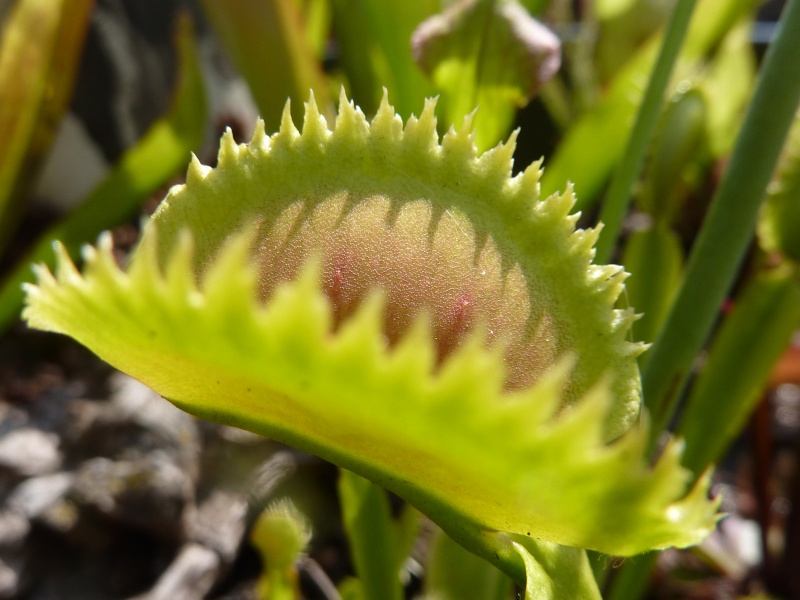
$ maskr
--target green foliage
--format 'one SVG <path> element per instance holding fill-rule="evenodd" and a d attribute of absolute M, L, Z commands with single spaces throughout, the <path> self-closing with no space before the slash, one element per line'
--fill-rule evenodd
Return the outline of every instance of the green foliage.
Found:
<path fill-rule="evenodd" d="M 548 29 L 534 20 L 516 0 L 478 0 L 458 2 L 444 12 L 430 18 L 421 24 L 415 33 L 412 43 L 417 61 L 442 93 L 440 114 L 446 122 L 458 125 L 477 107 L 481 107 L 474 120 L 476 144 L 481 152 L 495 145 L 508 131 L 513 121 L 516 108 L 524 105 L 544 83 L 554 75 L 560 63 L 560 42 Z"/>
<path fill-rule="evenodd" d="M 68 103 L 93 3 L 89 0 L 71 1 L 28 0 L 15 3 L 3 29 L 0 44 L 0 155 L 0 254 L 4 251 L 20 215 L 20 204 L 29 188 L 30 178 L 36 164 L 42 160 L 55 133 L 55 129 Z"/>
<path fill-rule="evenodd" d="M 53 265 L 52 243 L 58 239 L 74 257 L 81 245 L 95 238 L 101 231 L 120 225 L 138 214 L 141 203 L 157 190 L 185 164 L 186 156 L 201 144 L 205 132 L 206 100 L 195 44 L 193 26 L 185 14 L 177 24 L 176 40 L 180 61 L 180 75 L 169 113 L 153 124 L 136 145 L 128 150 L 105 178 L 75 210 L 45 232 L 36 240 L 24 258 L 0 283 L 0 330 L 5 329 L 18 315 L 23 301 L 22 284 L 34 280 L 29 265 L 33 262 Z"/>
<path fill-rule="evenodd" d="M 650 343 L 654 340 L 666 317 L 680 283 L 683 265 L 683 253 L 677 236 L 666 226 L 656 224 L 644 230 L 634 232 L 628 237 L 622 258 L 623 263 L 632 276 L 626 283 L 627 300 L 643 316 L 633 325 L 634 338 Z M 640 358 L 640 365 L 649 359 L 649 353 L 644 353 Z"/>
<path fill-rule="evenodd" d="M 435 533 L 429 550 L 430 555 L 426 565 L 425 590 L 426 596 L 443 600 L 458 600 L 472 596 L 488 600 L 504 600 L 508 598 L 511 590 L 511 580 L 501 571 L 489 563 L 469 552 L 440 530 Z"/>
<path fill-rule="evenodd" d="M 657 138 L 654 142 L 650 165 L 639 200 L 638 206 L 642 211 L 651 215 L 656 222 L 666 225 L 673 223 L 682 208 L 682 202 L 686 186 L 683 182 L 686 171 L 702 150 L 706 137 L 706 125 L 708 118 L 707 101 L 698 89 L 690 89 L 685 92 L 677 94 L 664 110 Z"/>
<path fill-rule="evenodd" d="M 681 416 L 679 428 L 687 443 L 684 464 L 698 474 L 721 459 L 725 450 L 744 426 L 747 418 L 760 398 L 770 372 L 789 342 L 793 332 L 800 327 L 800 287 L 795 274 L 788 267 L 772 272 L 762 273 L 752 280 L 739 296 L 733 311 L 725 320 L 715 339 L 707 362 L 687 401 L 687 408 Z"/>
<path fill-rule="evenodd" d="M 415 28 L 426 18 L 436 12 L 440 4 L 438 0 L 416 0 L 412 2 L 387 2 L 383 0 L 331 0 L 334 17 L 334 25 L 341 53 L 340 60 L 347 77 L 352 96 L 367 114 L 373 114 L 380 104 L 383 88 L 390 93 L 400 115 L 406 119 L 419 109 L 421 100 L 435 93 L 433 86 L 415 64 L 412 54 L 410 40 Z"/>
<path fill-rule="evenodd" d="M 800 264 L 800 111 L 795 117 L 780 162 L 777 173 L 770 185 L 759 223 L 759 238 L 766 250 L 780 253 L 789 259 L 796 265 Z"/>
<path fill-rule="evenodd" d="M 611 182 L 609 191 L 601 211 L 601 220 L 606 228 L 598 242 L 597 259 L 603 263 L 609 260 L 620 230 L 623 218 L 629 204 L 630 190 L 641 168 L 645 152 L 656 126 L 662 100 L 689 25 L 695 4 L 695 0 L 678 0 L 664 35 L 664 40 L 655 63 L 624 154 Z"/>
<path fill-rule="evenodd" d="M 548 171 L 542 182 L 543 193 L 549 194 L 562 187 L 567 180 L 573 182 L 581 199 L 578 209 L 589 207 L 597 198 L 623 154 L 627 137 L 644 91 L 644 84 L 656 60 L 662 36 L 657 35 L 637 51 L 617 73 L 599 103 L 584 114 L 570 127 L 554 155 L 548 161 Z M 673 80 L 676 84 L 701 67 L 709 53 L 718 46 L 728 32 L 737 22 L 751 13 L 758 4 L 757 0 L 699 0 L 673 75 Z"/>
<path fill-rule="evenodd" d="M 343 521 L 347 532 L 352 556 L 355 563 L 356 571 L 360 578 L 360 592 L 363 599 L 376 598 L 384 598 L 388 600 L 400 600 L 404 597 L 399 575 L 408 548 L 403 546 L 397 538 L 398 533 L 391 517 L 391 510 L 385 490 L 365 479 L 346 470 L 341 470 L 339 481 L 339 496 L 342 506 Z"/>
<path fill-rule="evenodd" d="M 228 0 L 221 2 L 214 0 L 203 0 L 202 5 L 215 30 L 239 71 L 247 81 L 251 92 L 263 118 L 271 130 L 278 127 L 283 106 L 287 98 L 295 99 L 298 107 L 301 99 L 306 97 L 309 89 L 314 91 L 323 109 L 330 113 L 332 109 L 329 98 L 329 88 L 323 76 L 319 60 L 302 24 L 302 14 L 294 0 Z"/>
<path fill-rule="evenodd" d="M 184 164 L 186 155 L 200 145 L 204 134 L 206 111 L 205 96 L 190 23 L 184 18 L 180 24 L 177 41 L 180 52 L 180 78 L 169 113 L 152 125 L 139 142 L 128 150 L 107 176 L 73 212 L 42 235 L 18 266 L 0 283 L 0 329 L 4 328 L 17 316 L 23 300 L 22 283 L 34 281 L 30 267 L 31 262 L 53 265 L 52 243 L 58 239 L 73 256 L 77 256 L 81 245 L 94 238 L 103 230 L 119 225 L 137 214 L 142 201 L 156 191 Z"/>
<path fill-rule="evenodd" d="M 800 25 L 800 3 L 790 3 L 784 16 L 784 26 L 765 59 L 758 86 L 746 116 L 729 164 L 707 214 L 704 225 L 694 245 L 681 289 L 662 329 L 643 375 L 643 384 L 646 391 L 646 403 L 652 412 L 657 431 L 667 426 L 696 355 L 709 335 L 721 303 L 732 284 L 754 232 L 758 211 L 800 99 L 800 62 L 792 60 L 796 52 L 796 43 L 793 28 Z"/>

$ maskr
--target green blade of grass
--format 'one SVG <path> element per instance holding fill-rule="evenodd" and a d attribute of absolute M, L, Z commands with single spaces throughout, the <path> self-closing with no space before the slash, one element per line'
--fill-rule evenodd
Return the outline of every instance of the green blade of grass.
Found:
<path fill-rule="evenodd" d="M 714 343 L 704 370 L 693 387 L 677 430 L 685 440 L 686 447 L 682 462 L 697 474 L 701 473 L 710 465 L 717 462 L 743 426 L 759 399 L 772 368 L 789 343 L 793 332 L 800 326 L 800 287 L 790 269 L 781 269 L 777 272 L 764 273 L 750 282 L 738 300 L 733 312 L 726 319 Z"/>
<path fill-rule="evenodd" d="M 760 204 L 773 171 L 800 99 L 800 62 L 796 59 L 800 46 L 800 2 L 792 0 L 785 7 L 778 33 L 765 58 L 753 100 L 748 110 L 730 162 L 712 203 L 689 260 L 683 285 L 653 348 L 652 355 L 643 373 L 644 401 L 653 416 L 652 446 L 669 422 L 694 360 L 711 330 L 720 305 L 732 283 L 752 237 Z"/>
<path fill-rule="evenodd" d="M 633 186 L 641 170 L 648 146 L 655 130 L 666 90 L 685 37 L 697 0 L 678 0 L 670 17 L 656 63 L 651 75 L 622 159 L 615 171 L 608 194 L 602 207 L 600 219 L 604 225 L 597 243 L 596 260 L 600 265 L 609 262 L 617 241 L 624 217 L 629 205 Z"/>
<path fill-rule="evenodd" d="M 683 255 L 678 237 L 669 227 L 662 224 L 656 224 L 650 229 L 635 232 L 628 238 L 623 255 L 623 264 L 631 276 L 626 282 L 629 303 L 643 316 L 633 326 L 635 339 L 646 342 L 652 342 L 665 318 L 680 282 L 683 265 Z M 640 365 L 645 364 L 649 357 L 646 352 L 640 356 Z"/>
<path fill-rule="evenodd" d="M 343 520 L 350 544 L 351 553 L 365 598 L 379 598 L 387 600 L 403 600 L 403 590 L 399 579 L 398 562 L 398 545 L 387 495 L 383 489 L 369 481 L 349 471 L 341 469 L 339 481 L 339 495 L 342 506 Z"/>

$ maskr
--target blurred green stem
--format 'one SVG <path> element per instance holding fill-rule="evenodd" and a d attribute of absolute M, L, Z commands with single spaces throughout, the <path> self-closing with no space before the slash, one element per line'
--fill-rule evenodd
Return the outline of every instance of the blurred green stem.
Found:
<path fill-rule="evenodd" d="M 725 319 L 715 339 L 703 371 L 694 384 L 677 428 L 678 433 L 685 439 L 686 447 L 682 462 L 697 475 L 721 459 L 726 449 L 742 429 L 761 397 L 771 370 L 789 344 L 792 334 L 800 325 L 800 289 L 794 269 L 785 267 L 764 272 L 752 279 L 738 296 L 734 309 Z"/>
<path fill-rule="evenodd" d="M 471 597 L 477 597 L 487 600 L 507 600 L 512 587 L 512 581 L 493 565 L 465 549 L 440 530 L 434 535 L 430 545 L 429 553 L 425 568 L 425 578 L 424 582 L 426 595 L 443 600 L 458 600 Z"/>
<path fill-rule="evenodd" d="M 659 552 L 650 552 L 641 555 L 626 559 L 614 573 L 611 579 L 611 589 L 607 592 L 603 596 L 609 600 L 635 600 L 643 597 L 650 581 L 650 575 L 656 563 Z"/>
<path fill-rule="evenodd" d="M 753 100 L 748 110 L 730 162 L 714 198 L 689 260 L 683 285 L 653 348 L 653 353 L 643 373 L 643 383 L 645 402 L 652 416 L 651 448 L 655 447 L 660 434 L 668 425 L 694 360 L 707 338 L 716 318 L 719 308 L 735 277 L 752 237 L 758 211 L 800 99 L 800 61 L 796 59 L 800 46 L 800 1 L 790 0 L 784 9 L 779 30 L 765 58 Z"/>
<path fill-rule="evenodd" d="M 600 219 L 605 225 L 597 243 L 596 263 L 601 264 L 609 262 L 617 241 L 624 217 L 628 208 L 633 186 L 640 172 L 649 145 L 656 127 L 667 87 L 675 64 L 680 52 L 697 0 L 679 0 L 673 9 L 656 63 L 651 75 L 622 159 L 613 176 L 608 194 L 602 208 Z"/>
<path fill-rule="evenodd" d="M 362 584 L 365 598 L 379 598 L 387 600 L 401 600 L 403 592 L 399 577 L 397 552 L 398 546 L 393 527 L 389 502 L 386 492 L 375 484 L 345 469 L 341 469 L 338 488 L 344 522 L 350 544 L 351 555 L 355 565 L 357 574 Z"/>

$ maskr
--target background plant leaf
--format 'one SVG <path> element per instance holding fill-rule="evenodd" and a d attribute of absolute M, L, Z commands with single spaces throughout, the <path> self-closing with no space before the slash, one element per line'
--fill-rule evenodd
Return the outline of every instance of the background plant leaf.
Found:
<path fill-rule="evenodd" d="M 4 250 L 20 216 L 20 206 L 36 168 L 52 142 L 58 125 L 69 102 L 94 0 L 21 0 L 16 2 L 5 24 L 0 45 L 0 161 L 0 254 Z"/>
<path fill-rule="evenodd" d="M 652 216 L 658 223 L 666 225 L 672 224 L 680 210 L 685 194 L 684 174 L 690 164 L 697 160 L 706 145 L 706 137 L 708 117 L 707 102 L 701 90 L 691 88 L 685 92 L 676 94 L 663 111 L 658 133 L 655 137 L 647 170 L 641 185 L 641 192 L 638 196 L 637 207 Z"/>
<path fill-rule="evenodd" d="M 142 202 L 183 168 L 192 151 L 199 147 L 205 134 L 206 112 L 205 93 L 196 51 L 193 29 L 187 15 L 183 14 L 178 23 L 176 42 L 180 58 L 180 73 L 172 107 L 165 117 L 154 123 L 138 143 L 124 154 L 120 161 L 77 209 L 43 234 L 34 244 L 26 256 L 0 285 L 0 330 L 6 327 L 18 315 L 23 299 L 21 283 L 34 280 L 29 264 L 36 262 L 53 265 L 52 242 L 59 239 L 74 257 L 81 245 L 94 239 L 101 231 L 118 226 L 135 215 Z"/>
<path fill-rule="evenodd" d="M 723 300 L 734 280 L 753 236 L 760 206 L 800 100 L 800 61 L 796 61 L 796 32 L 800 27 L 800 2 L 788 3 L 783 13 L 777 36 L 767 52 L 752 101 L 749 106 L 730 161 L 709 208 L 702 228 L 694 244 L 682 286 L 657 339 L 642 375 L 645 402 L 654 420 L 654 432 L 666 429 L 685 385 L 696 356 L 708 338 Z M 653 433 L 650 445 L 655 446 L 657 434 Z"/>
<path fill-rule="evenodd" d="M 432 16 L 419 26 L 413 37 L 414 56 L 424 71 L 430 75 L 441 95 L 439 110 L 445 124 L 459 125 L 465 116 L 479 107 L 473 123 L 478 148 L 483 151 L 495 145 L 507 135 L 518 108 L 525 105 L 541 86 L 555 74 L 560 64 L 560 42 L 554 34 L 531 16 L 517 0 L 462 0 L 440 14 Z"/>
<path fill-rule="evenodd" d="M 715 340 L 704 368 L 693 387 L 677 429 L 685 439 L 686 447 L 682 463 L 698 474 L 721 459 L 724 452 L 743 427 L 747 419 L 759 400 L 772 368 L 789 343 L 793 333 L 800 325 L 800 287 L 791 269 L 784 268 L 774 272 L 763 273 L 751 281 L 738 299 L 732 312 L 725 320 Z"/>
<path fill-rule="evenodd" d="M 796 265 L 800 265 L 800 111 L 795 117 L 775 176 L 770 184 L 765 204 L 761 212 L 758 231 L 761 244 L 769 251 L 782 253 Z"/>
<path fill-rule="evenodd" d="M 633 326 L 635 339 L 651 343 L 655 338 L 668 312 L 680 282 L 683 262 L 683 254 L 679 240 L 673 231 L 666 226 L 657 224 L 650 228 L 632 233 L 628 238 L 622 257 L 624 266 L 632 275 L 626 282 L 628 301 L 642 316 Z M 640 365 L 647 361 L 648 352 L 640 356 Z"/>
<path fill-rule="evenodd" d="M 624 150 L 629 131 L 644 90 L 644 85 L 655 61 L 661 38 L 659 33 L 645 45 L 614 78 L 603 98 L 597 105 L 579 118 L 569 130 L 553 156 L 548 160 L 542 182 L 544 196 L 563 188 L 567 181 L 572 181 L 580 198 L 576 208 L 582 210 L 592 205 L 598 197 Z M 692 65 L 701 60 L 719 44 L 728 31 L 759 4 L 758 0 L 699 0 L 675 70 L 674 80 L 680 80 L 691 71 Z"/>
<path fill-rule="evenodd" d="M 748 19 L 743 19 L 722 41 L 713 61 L 709 65 L 699 86 L 712 110 L 707 111 L 706 121 L 708 149 L 713 157 L 720 158 L 729 156 L 741 126 L 743 113 L 754 89 L 756 72 L 756 58 L 753 52 L 751 40 L 752 22 Z"/>
<path fill-rule="evenodd" d="M 294 116 L 299 119 L 302 115 L 302 100 L 307 98 L 310 88 L 324 113 L 331 115 L 333 110 L 329 86 L 322 73 L 321 66 L 304 28 L 302 14 L 294 0 L 228 0 L 221 2 L 214 0 L 202 0 L 201 4 L 218 37 L 222 42 L 234 64 L 246 81 L 268 130 L 277 130 L 287 97 L 293 101 L 292 108 Z"/>
<path fill-rule="evenodd" d="M 367 480 L 349 471 L 341 469 L 338 486 L 344 524 L 350 544 L 350 550 L 361 585 L 361 589 L 365 598 L 379 598 L 387 600 L 403 600 L 403 591 L 399 577 L 399 561 L 397 555 L 400 549 L 391 515 L 391 510 L 386 491 Z"/>
<path fill-rule="evenodd" d="M 410 42 L 412 33 L 421 22 L 439 9 L 440 0 L 415 0 L 411 2 L 387 2 L 383 0 L 332 0 L 336 38 L 339 47 L 341 63 L 347 77 L 352 97 L 367 114 L 373 114 L 377 109 L 382 97 L 382 88 L 387 89 L 399 114 L 405 119 L 420 111 L 423 100 L 435 93 L 433 86 L 413 60 Z"/>
<path fill-rule="evenodd" d="M 601 600 L 601 595 L 594 578 L 585 550 L 562 546 L 530 538 L 514 537 L 518 540 L 513 542 L 514 548 L 524 561 L 527 578 L 525 589 L 525 600 L 573 600 L 579 598 L 583 600 Z"/>
<path fill-rule="evenodd" d="M 507 575 L 488 562 L 465 549 L 440 530 L 436 530 L 429 549 L 428 559 L 425 564 L 425 591 L 427 596 L 441 600 L 461 600 L 465 598 L 479 598 L 483 600 L 507 600 L 512 590 L 512 582 Z"/>
<path fill-rule="evenodd" d="M 331 32 L 332 20 L 332 8 L 329 0 L 294 0 L 303 19 L 305 36 L 308 44 L 319 61 L 324 60 Z"/>

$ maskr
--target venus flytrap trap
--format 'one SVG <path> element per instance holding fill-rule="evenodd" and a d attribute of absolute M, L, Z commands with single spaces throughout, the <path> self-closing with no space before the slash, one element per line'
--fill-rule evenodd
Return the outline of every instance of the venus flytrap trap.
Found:
<path fill-rule="evenodd" d="M 296 563 L 306 549 L 312 535 L 310 526 L 304 517 L 289 500 L 275 502 L 263 512 L 255 523 L 251 536 L 251 540 L 261 555 L 267 567 L 258 583 L 258 595 L 264 600 L 292 600 L 299 597 L 299 577 L 296 567 Z"/>
<path fill-rule="evenodd" d="M 691 474 L 680 466 L 681 444 L 671 441 L 651 468 L 644 453 L 648 438 L 646 420 L 636 422 L 641 400 L 636 359 L 643 347 L 626 341 L 634 312 L 613 308 L 626 277 L 619 267 L 592 265 L 597 230 L 576 230 L 572 192 L 538 198 L 539 163 L 511 177 L 513 139 L 478 157 L 468 122 L 438 140 L 433 102 L 404 125 L 385 98 L 371 123 L 344 95 L 332 131 L 311 98 L 300 133 L 286 109 L 280 131 L 269 138 L 260 124 L 249 145 L 236 145 L 228 132 L 223 138 L 215 170 L 192 160 L 185 185 L 174 187 L 146 227 L 127 271 L 117 267 L 108 235 L 86 251 L 82 276 L 61 248 L 55 276 L 38 267 L 38 286 L 28 286 L 25 316 L 32 327 L 69 334 L 113 365 L 143 381 L 182 409 L 198 416 L 248 429 L 318 455 L 393 491 L 427 515 L 457 541 L 506 571 L 521 584 L 530 576 L 529 598 L 599 597 L 583 548 L 619 556 L 700 542 L 717 523 L 717 503 L 707 499 L 708 477 L 704 476 L 687 492 Z"/>

